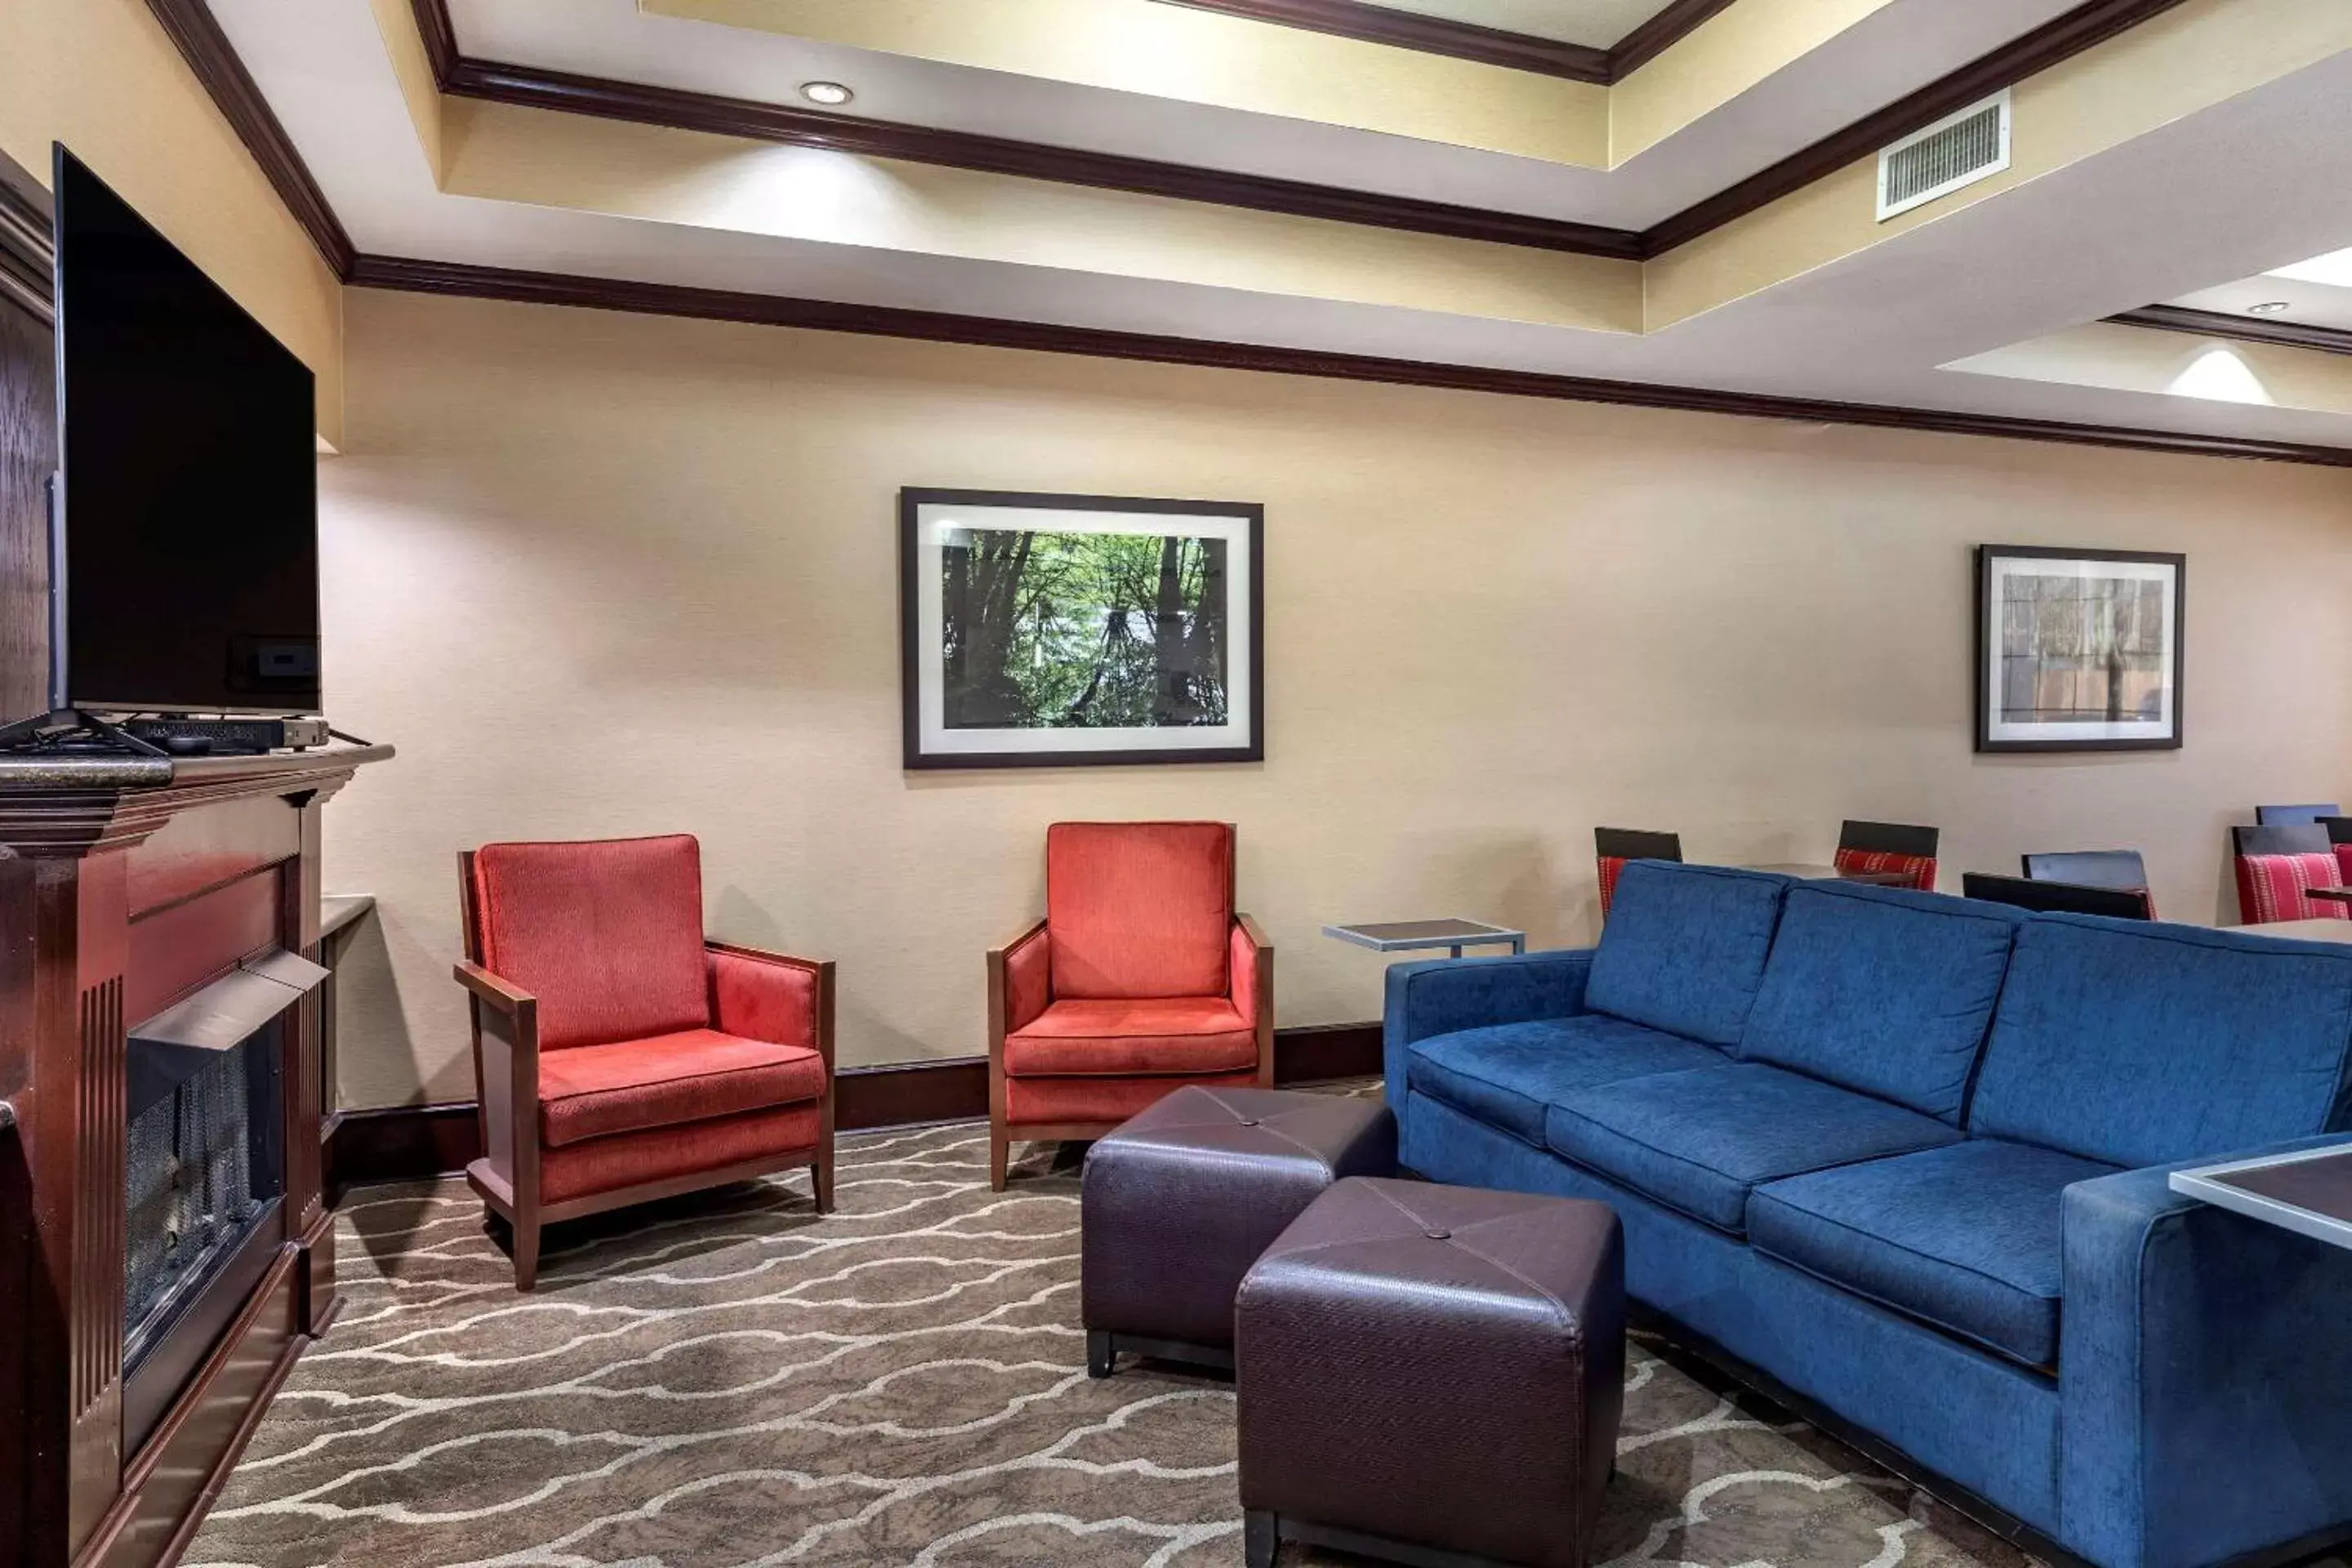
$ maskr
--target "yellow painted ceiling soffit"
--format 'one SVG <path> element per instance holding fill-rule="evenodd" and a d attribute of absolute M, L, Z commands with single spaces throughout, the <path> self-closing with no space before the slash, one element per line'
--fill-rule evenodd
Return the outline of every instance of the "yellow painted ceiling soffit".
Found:
<path fill-rule="evenodd" d="M 1640 263 L 1391 229 L 605 120 L 479 100 L 445 102 L 443 190 L 455 195 L 776 237 L 1604 331 L 1638 331 L 1641 313 Z"/>
<path fill-rule="evenodd" d="M 2247 342 L 2096 321 L 1952 363 L 1945 370 L 2042 383 L 2236 403 L 2340 416 L 2352 415 L 2352 356 L 2290 346 Z"/>
<path fill-rule="evenodd" d="M 428 167 L 437 185 L 444 173 L 442 100 L 416 21 L 412 0 L 370 0 L 372 12 L 384 44 Z"/>
<path fill-rule="evenodd" d="M 2352 48 L 2352 4 L 2315 4 L 2310 0 L 2191 0 L 2014 86 L 2011 163 L 2005 171 L 1881 224 L 1875 216 L 1875 157 L 1865 158 L 1644 264 L 1645 330 L 1656 331 L 1946 217 Z"/>
<path fill-rule="evenodd" d="M 638 0 L 646 13 L 781 34 L 981 68 L 1396 135 L 1588 168 L 1606 167 L 1609 153 L 1608 91 L 1604 87 L 1250 20 L 1150 0 Z"/>

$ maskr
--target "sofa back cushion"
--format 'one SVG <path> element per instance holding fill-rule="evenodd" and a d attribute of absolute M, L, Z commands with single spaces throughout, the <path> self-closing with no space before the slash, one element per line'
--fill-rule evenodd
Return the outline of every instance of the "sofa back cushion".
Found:
<path fill-rule="evenodd" d="M 1585 1001 L 1589 1009 L 1722 1047 L 1739 1040 L 1765 967 L 1787 878 L 1732 868 L 1637 860 L 1623 868 L 1591 971 Z"/>
<path fill-rule="evenodd" d="M 1217 822 L 1063 823 L 1052 824 L 1047 832 L 1047 904 L 1053 994 L 1057 999 L 1108 1000 L 1226 995 L 1229 938 L 1234 921 L 1234 829 Z"/>
<path fill-rule="evenodd" d="M 2019 933 L 1968 1121 L 1972 1134 L 2010 1138 L 2128 1167 L 2143 1167 L 2241 1150 L 2337 1130 L 2344 1113 L 2347 1056 L 2352 1056 L 2352 948 L 2189 927 L 2069 915 L 2037 915 Z"/>
<path fill-rule="evenodd" d="M 1736 1055 L 1791 1068 L 1958 1124 L 1970 1079 L 2000 994 L 2014 934 L 2026 916 L 2004 906 L 1895 889 L 1824 882 L 1798 884 L 1788 892 L 1759 991 Z"/>
<path fill-rule="evenodd" d="M 474 946 L 482 966 L 536 996 L 541 1047 L 547 1050 L 633 1040 L 706 1027 L 709 1018 L 698 845 L 690 835 L 601 841 L 498 843 L 484 846 L 472 856 Z"/>

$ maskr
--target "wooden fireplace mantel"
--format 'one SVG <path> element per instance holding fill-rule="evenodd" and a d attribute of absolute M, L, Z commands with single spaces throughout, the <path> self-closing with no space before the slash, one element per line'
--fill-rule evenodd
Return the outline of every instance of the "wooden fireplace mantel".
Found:
<path fill-rule="evenodd" d="M 256 954 L 280 947 L 315 961 L 320 942 L 320 824 L 322 805 L 361 766 L 390 758 L 389 745 L 346 745 L 264 757 L 144 758 L 95 754 L 0 755 L 0 1094 L 14 1120 L 0 1119 L 0 1560 L 37 1568 L 141 1568 L 174 1560 L 293 1359 L 325 1326 L 336 1305 L 331 1223 L 320 1192 L 321 1018 L 315 993 L 287 1012 L 281 1035 L 286 1190 L 278 1210 L 131 1377 L 123 1362 L 127 1031 Z"/>

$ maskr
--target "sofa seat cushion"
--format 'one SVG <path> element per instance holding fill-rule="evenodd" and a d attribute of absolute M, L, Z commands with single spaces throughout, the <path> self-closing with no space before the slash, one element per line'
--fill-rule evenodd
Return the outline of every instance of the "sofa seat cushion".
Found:
<path fill-rule="evenodd" d="M 2025 916 L 2005 906 L 1889 888 L 1823 883 L 1793 887 L 1788 893 L 1764 977 L 1736 1056 L 1789 1068 L 1958 1124 L 1971 1074 L 2000 995 L 2015 931 Z"/>
<path fill-rule="evenodd" d="M 1750 1244 L 1763 1253 L 2031 1367 L 2050 1368 L 2058 1358 L 2062 1278 L 2061 1194 L 2071 1184 L 2112 1173 L 2111 1165 L 2032 1146 L 1994 1140 L 1974 1142 L 1779 1181 L 1757 1189 L 1748 1209 Z"/>
<path fill-rule="evenodd" d="M 1549 1103 L 1594 1087 L 1649 1075 L 1726 1064 L 1722 1052 L 1690 1040 L 1599 1014 L 1485 1026 L 1421 1039 L 1407 1048 L 1409 1087 L 1540 1148 L 1545 1141 L 1545 1114 Z"/>
<path fill-rule="evenodd" d="M 1727 1047 L 1738 1041 L 1764 972 L 1788 879 L 1780 876 L 1732 868 L 1638 860 L 1627 865 L 1619 878 L 1591 966 L 1586 994 L 1587 1008 L 1714 1046 Z"/>
<path fill-rule="evenodd" d="M 1760 1184 L 1810 1172 L 1959 1142 L 1958 1131 L 1933 1118 L 1767 1065 L 1731 1063 L 1623 1081 L 1579 1093 L 1549 1107 L 1545 1140 L 1556 1152 L 1673 1208 L 1734 1234 L 1744 1229 L 1749 1193 Z"/>
<path fill-rule="evenodd" d="M 822 1057 L 810 1047 L 745 1039 L 708 1029 L 694 1029 L 637 1040 L 542 1052 L 540 1071 L 541 1138 L 548 1146 L 560 1146 L 617 1133 L 656 1129 L 822 1099 L 826 1080 Z"/>
<path fill-rule="evenodd" d="M 1254 1026 L 1225 997 L 1215 996 L 1147 999 L 1055 1001 L 1029 1024 L 1005 1037 L 1004 1069 L 1010 1077 L 1104 1075 L 1196 1075 L 1255 1069 L 1258 1052 Z"/>

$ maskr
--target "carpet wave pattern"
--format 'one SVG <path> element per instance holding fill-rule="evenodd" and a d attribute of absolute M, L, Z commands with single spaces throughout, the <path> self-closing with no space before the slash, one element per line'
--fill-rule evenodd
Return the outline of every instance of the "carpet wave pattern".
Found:
<path fill-rule="evenodd" d="M 819 1219 L 798 1176 L 686 1199 L 557 1230 L 538 1292 L 520 1297 L 470 1194 L 457 1182 L 356 1193 L 338 1219 L 344 1313 L 297 1367 L 184 1562 L 198 1567 L 776 1568 L 788 1564 L 1069 1564 L 1222 1568 L 1242 1562 L 1231 1383 L 1150 1363 L 1090 1382 L 1078 1318 L 1077 1171 L 1033 1148 L 1003 1194 L 987 1189 L 985 1128 L 958 1125 L 845 1138 L 839 1154 L 839 1213 Z M 1880 1568 L 1973 1564 L 2019 1568 L 2032 1562 L 1773 1406 L 1695 1379 L 1643 1340 L 1632 1348 L 1623 1439 L 1595 1563 L 1723 1568 Z M 1326 1568 L 1355 1559 L 1292 1546 L 1283 1562 Z"/>

